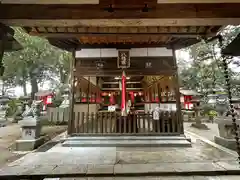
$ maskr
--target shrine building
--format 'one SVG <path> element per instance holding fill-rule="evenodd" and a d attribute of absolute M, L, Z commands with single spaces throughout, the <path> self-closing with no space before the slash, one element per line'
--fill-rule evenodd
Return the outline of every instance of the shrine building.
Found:
<path fill-rule="evenodd" d="M 7 34 L 5 30 L 10 26 L 21 26 L 29 35 L 44 37 L 54 46 L 72 52 L 73 58 L 71 65 L 71 98 L 70 115 L 68 127 L 69 136 L 93 135 L 130 135 L 139 136 L 143 135 L 170 136 L 182 136 L 184 132 L 180 98 L 176 50 L 188 47 L 201 41 L 214 38 L 225 25 L 238 25 L 240 21 L 240 1 L 234 0 L 107 0 L 62 0 L 61 4 L 56 0 L 43 1 L 37 0 L 21 0 L 17 1 L 11 0 L 0 0 L 0 21 L 1 43 L 0 50 L 4 53 Z M 159 115 L 153 113 L 158 111 Z"/>

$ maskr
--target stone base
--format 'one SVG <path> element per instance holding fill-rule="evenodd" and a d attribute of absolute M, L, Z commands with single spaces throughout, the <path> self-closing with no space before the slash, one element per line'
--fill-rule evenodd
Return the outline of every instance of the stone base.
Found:
<path fill-rule="evenodd" d="M 184 136 L 106 136 L 102 137 L 94 136 L 84 137 L 80 136 L 78 137 L 70 137 L 65 140 L 62 144 L 63 147 L 191 147 L 191 143 L 189 139 Z"/>
<path fill-rule="evenodd" d="M 207 125 L 200 123 L 202 124 L 195 123 L 194 122 L 191 126 L 195 128 L 207 130 L 209 130 L 209 127 L 208 129 Z"/>
<path fill-rule="evenodd" d="M 43 144 L 44 144 L 45 140 L 45 137 L 43 136 L 37 139 L 31 140 L 25 140 L 19 139 L 21 140 L 16 140 L 15 149 L 17 151 L 31 151 L 37 148 Z"/>
<path fill-rule="evenodd" d="M 214 139 L 215 143 L 216 143 L 222 146 L 232 150 L 236 150 L 236 140 L 234 139 L 228 139 L 217 136 L 215 136 Z"/>

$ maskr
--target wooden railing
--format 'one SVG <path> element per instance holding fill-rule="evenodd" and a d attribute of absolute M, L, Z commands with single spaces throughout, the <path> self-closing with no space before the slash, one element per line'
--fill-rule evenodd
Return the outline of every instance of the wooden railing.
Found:
<path fill-rule="evenodd" d="M 92 113 L 78 112 L 74 113 L 74 117 L 73 126 L 74 128 L 72 132 L 74 134 L 97 134 L 101 135 L 110 134 L 122 135 L 127 134 L 127 135 L 132 134 L 164 134 L 168 135 L 176 134 L 180 134 L 180 122 L 176 112 L 160 112 L 158 120 L 154 120 L 151 113 L 135 114 L 129 115 L 126 117 L 122 117 L 119 113 L 111 112 L 104 112 Z"/>
<path fill-rule="evenodd" d="M 69 108 L 48 108 L 47 112 L 47 116 L 48 120 L 49 121 L 53 123 L 60 124 L 67 123 L 69 120 Z"/>

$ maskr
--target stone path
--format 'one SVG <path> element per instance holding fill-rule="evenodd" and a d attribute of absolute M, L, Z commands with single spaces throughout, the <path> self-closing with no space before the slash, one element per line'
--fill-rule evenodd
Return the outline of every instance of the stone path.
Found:
<path fill-rule="evenodd" d="M 15 150 L 11 148 L 14 146 L 13 145 L 17 139 L 19 139 L 21 135 L 21 130 L 19 125 L 17 124 L 10 124 L 4 127 L 0 127 L 0 168 L 8 163 L 12 162 L 16 160 L 26 154 L 27 152 L 20 154 L 16 153 L 12 152 Z M 54 137 L 61 132 L 63 132 L 68 127 L 64 126 L 44 126 L 42 132 L 43 133 L 48 135 L 50 139 L 50 137 Z"/>
<path fill-rule="evenodd" d="M 192 127 L 191 126 L 192 123 L 186 123 L 185 121 L 184 126 L 184 130 L 186 130 L 196 134 L 205 138 L 209 140 L 214 142 L 214 136 L 218 136 L 219 135 L 218 126 L 216 123 L 203 123 L 206 124 L 209 128 L 209 130 L 202 130 Z"/>
<path fill-rule="evenodd" d="M 38 152 L 30 153 L 15 162 L 11 163 L 0 171 L 0 175 L 23 174 L 31 175 L 52 174 L 60 174 L 64 175 L 73 174 L 78 174 L 95 176 L 96 174 L 105 175 L 139 175 L 146 176 L 146 174 L 153 173 L 153 175 L 160 175 L 165 173 L 173 175 L 175 174 L 202 175 L 207 172 L 212 175 L 217 172 L 224 173 L 224 174 L 228 171 L 234 171 L 240 173 L 240 169 L 236 161 L 236 157 L 221 150 L 213 147 L 198 140 L 193 140 L 191 148 L 162 148 L 158 147 L 132 148 L 114 147 L 96 148 L 89 148 L 73 147 L 75 148 L 63 147 L 58 145 L 45 152 Z"/>
<path fill-rule="evenodd" d="M 0 153 L 1 151 L 0 160 L 0 167 L 21 157 L 22 155 L 15 154 L 11 152 L 11 147 L 14 142 L 19 138 L 20 138 L 21 132 L 20 128 L 18 124 L 12 124 L 4 127 L 0 127 Z"/>
<path fill-rule="evenodd" d="M 15 174 L 22 175 L 32 175 L 55 174 L 65 175 L 72 174 L 79 174 L 83 176 L 88 176 L 88 178 L 54 178 L 51 180 L 71 180 L 75 179 L 84 180 L 109 180 L 121 180 L 125 179 L 134 180 L 140 179 L 159 180 L 239 180 L 240 176 L 219 176 L 230 172 L 240 174 L 240 168 L 237 163 L 235 155 L 209 145 L 197 139 L 192 137 L 192 147 L 186 148 L 143 147 L 139 148 L 131 147 L 77 147 L 62 147 L 61 144 L 58 144 L 46 152 L 32 152 L 14 162 L 9 164 L 0 170 L 0 175 L 11 175 Z M 217 130 L 217 126 L 214 124 L 209 124 L 210 130 L 209 131 L 197 130 L 195 128 L 191 128 L 189 123 L 184 123 L 187 130 L 203 136 L 208 139 L 213 139 L 212 137 Z M 110 177 L 108 176 L 123 175 L 126 177 Z M 97 177 L 93 178 L 96 174 L 104 177 Z M 183 174 L 188 176 L 182 178 Z M 147 176 L 150 172 L 151 176 Z M 165 177 L 166 173 L 169 177 Z M 139 177 L 131 177 L 137 175 Z"/>

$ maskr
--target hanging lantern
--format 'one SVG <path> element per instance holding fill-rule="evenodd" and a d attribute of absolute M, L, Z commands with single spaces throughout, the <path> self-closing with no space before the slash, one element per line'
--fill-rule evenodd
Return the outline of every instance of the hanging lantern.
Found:
<path fill-rule="evenodd" d="M 108 93 L 104 92 L 103 91 L 102 96 L 106 96 L 107 94 Z"/>

